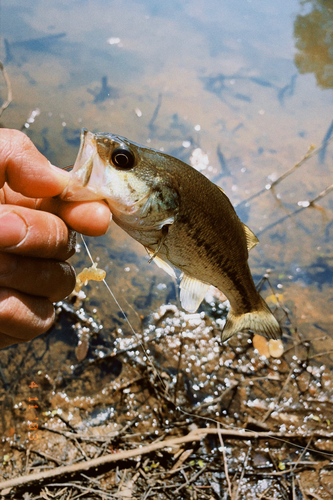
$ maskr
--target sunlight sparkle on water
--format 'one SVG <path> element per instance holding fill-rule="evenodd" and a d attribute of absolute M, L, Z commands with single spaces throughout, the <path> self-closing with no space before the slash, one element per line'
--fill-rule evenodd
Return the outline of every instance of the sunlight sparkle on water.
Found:
<path fill-rule="evenodd" d="M 111 37 L 107 39 L 107 43 L 111 45 L 115 45 L 119 44 L 121 40 L 119 39 L 121 38 L 115 37 Z"/>

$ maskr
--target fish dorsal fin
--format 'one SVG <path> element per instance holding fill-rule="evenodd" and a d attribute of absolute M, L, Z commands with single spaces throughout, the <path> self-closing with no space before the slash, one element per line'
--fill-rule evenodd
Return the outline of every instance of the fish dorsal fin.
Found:
<path fill-rule="evenodd" d="M 187 311 L 193 313 L 197 310 L 205 296 L 205 295 L 208 290 L 210 285 L 202 282 L 202 281 L 190 277 L 183 273 L 180 285 L 180 299 L 182 307 Z"/>
<path fill-rule="evenodd" d="M 153 256 L 154 254 L 154 252 L 147 248 L 148 249 L 146 249 L 151 258 L 152 256 L 153 258 L 153 260 L 159 268 L 163 269 L 166 273 L 170 275 L 171 277 L 176 278 L 176 275 L 174 270 L 165 260 L 158 256 Z"/>
<path fill-rule="evenodd" d="M 259 243 L 259 241 L 257 237 L 255 235 L 249 228 L 249 227 L 244 224 L 243 225 L 243 226 L 246 238 L 247 246 L 248 251 L 249 251 Z"/>

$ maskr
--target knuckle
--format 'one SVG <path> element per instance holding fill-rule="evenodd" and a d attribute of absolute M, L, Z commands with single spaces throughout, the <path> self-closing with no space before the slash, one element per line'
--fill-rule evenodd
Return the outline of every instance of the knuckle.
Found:
<path fill-rule="evenodd" d="M 24 155 L 26 150 L 31 148 L 32 144 L 31 140 L 22 132 L 18 130 L 12 129 L 5 129 L 1 135 L 1 156 L 7 160 L 11 158 L 20 158 Z"/>
<path fill-rule="evenodd" d="M 54 320 L 54 309 L 52 303 L 47 299 L 39 297 L 33 297 L 16 291 L 11 289 L 0 288 L 0 331 L 3 333 L 15 338 L 15 343 L 28 340 L 44 332 L 51 327 Z"/>

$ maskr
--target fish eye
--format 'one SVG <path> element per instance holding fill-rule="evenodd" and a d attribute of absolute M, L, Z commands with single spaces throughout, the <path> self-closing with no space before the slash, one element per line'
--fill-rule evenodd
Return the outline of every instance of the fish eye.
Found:
<path fill-rule="evenodd" d="M 111 160 L 113 164 L 117 167 L 121 169 L 128 169 L 132 168 L 135 162 L 135 158 L 132 152 L 128 149 L 124 147 L 118 147 L 112 152 L 111 156 Z"/>

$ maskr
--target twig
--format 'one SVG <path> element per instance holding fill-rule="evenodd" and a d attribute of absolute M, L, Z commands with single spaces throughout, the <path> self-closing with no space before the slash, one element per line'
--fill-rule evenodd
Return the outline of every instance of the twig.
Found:
<path fill-rule="evenodd" d="M 301 362 L 314 359 L 318 357 L 325 356 L 329 354 L 332 354 L 333 352 L 333 350 L 326 350 L 328 351 L 318 353 L 313 355 L 309 357 L 305 360 L 300 360 Z"/>
<path fill-rule="evenodd" d="M 307 452 L 310 445 L 312 441 L 312 437 L 311 436 L 306 446 L 302 451 L 301 455 L 299 457 L 294 466 L 294 469 L 296 469 L 299 464 L 306 453 Z"/>
<path fill-rule="evenodd" d="M 187 459 L 193 452 L 193 448 L 189 448 L 191 449 L 186 450 L 181 453 L 181 455 L 174 466 L 173 466 L 167 474 L 167 476 L 174 474 L 176 470 L 177 471 L 180 470 L 180 467 Z"/>
<path fill-rule="evenodd" d="M 142 380 L 146 380 L 144 379 L 147 377 L 140 375 L 124 383 L 118 387 L 114 389 L 113 397 L 116 393 L 117 393 L 124 390 Z M 139 344 L 138 345 L 139 347 Z"/>
<path fill-rule="evenodd" d="M 273 190 L 276 185 L 282 181 L 296 170 L 305 163 L 308 159 L 312 157 L 320 151 L 330 143 L 333 139 L 333 137 L 329 137 L 331 138 L 327 141 L 323 142 L 317 149 L 311 144 L 306 154 L 302 158 L 301 160 L 275 180 L 272 184 L 268 184 L 262 189 L 245 200 L 242 201 L 236 205 L 237 208 L 249 202 L 258 197 L 262 194 L 268 191 Z"/>
<path fill-rule="evenodd" d="M 31 449 L 29 447 L 29 452 L 30 454 L 33 453 L 40 457 L 50 461 L 52 461 L 58 465 L 64 465 L 65 463 L 64 461 L 60 460 L 55 457 L 51 455 L 37 450 Z M 12 447 L 10 448 L 18 449 L 16 450 L 23 452 L 27 450 L 22 446 L 14 444 L 10 446 Z"/>
<path fill-rule="evenodd" d="M 5 102 L 1 105 L 0 110 L 0 117 L 5 110 L 10 104 L 12 101 L 12 89 L 10 80 L 8 75 L 4 67 L 2 62 L 0 60 L 0 71 L 2 71 L 4 79 L 6 84 L 7 90 L 7 98 Z"/>
<path fill-rule="evenodd" d="M 262 230 L 257 232 L 258 237 L 259 236 L 261 235 L 265 232 L 271 229 L 277 225 L 281 223 L 295 215 L 310 207 L 312 207 L 316 208 L 315 203 L 320 199 L 327 195 L 327 194 L 333 190 L 333 184 L 326 188 L 318 195 L 314 198 L 312 200 L 303 202 L 298 202 L 298 204 L 299 208 L 298 208 L 292 212 L 285 215 L 276 221 L 262 229 Z"/>
<path fill-rule="evenodd" d="M 306 434 L 295 433 L 287 435 L 279 432 L 258 432 L 242 430 L 237 430 L 210 428 L 199 428 L 182 437 L 169 439 L 133 449 L 111 454 L 75 464 L 60 467 L 39 473 L 31 474 L 4 481 L 0 483 L 0 491 L 9 490 L 14 487 L 63 475 L 98 467 L 105 464 L 129 459 L 153 452 L 165 448 L 171 448 L 184 443 L 200 441 L 208 435 L 218 435 L 220 434 L 229 438 L 246 439 L 281 439 L 306 438 Z M 332 433 L 318 433 L 321 438 L 325 437 L 331 439 L 333 438 Z"/>
<path fill-rule="evenodd" d="M 295 479 L 293 475 L 291 476 L 291 480 L 292 496 L 292 500 L 297 500 L 296 496 L 295 483 Z"/>
<path fill-rule="evenodd" d="M 305 491 L 307 495 L 309 495 L 318 500 L 323 500 L 323 498 L 311 491 L 312 490 L 306 489 Z"/>
<path fill-rule="evenodd" d="M 247 465 L 248 460 L 251 450 L 251 444 L 248 449 L 244 464 L 242 470 L 240 478 L 238 482 L 238 485 L 234 498 L 230 499 L 233 500 L 238 500 L 240 489 L 244 477 L 245 471 L 245 469 Z"/>
<path fill-rule="evenodd" d="M 215 398 L 210 401 L 202 403 L 196 407 L 193 411 L 194 414 L 196 414 L 204 408 L 207 407 L 213 406 L 222 401 L 222 399 L 239 385 L 239 381 L 232 381 L 229 387 L 226 388 L 219 396 Z M 266 376 L 265 379 L 267 378 Z"/>
<path fill-rule="evenodd" d="M 298 469 L 293 468 L 285 469 L 286 470 L 275 472 L 277 471 L 267 472 L 259 472 L 259 471 L 255 473 L 256 475 L 266 477 L 285 477 L 285 475 L 290 473 L 293 474 L 301 471 L 310 468 L 305 465 L 303 467 L 299 467 Z"/>
<path fill-rule="evenodd" d="M 297 480 L 299 488 L 304 499 L 304 500 L 308 500 L 308 497 L 305 491 L 304 490 L 301 479 L 300 477 L 297 477 Z"/>
<path fill-rule="evenodd" d="M 186 483 L 177 488 L 174 492 L 176 494 L 182 489 L 186 486 L 190 485 L 193 482 L 201 475 L 208 466 L 210 464 L 207 464 L 204 466 L 195 474 L 188 480 L 186 476 L 185 475 Z"/>
<path fill-rule="evenodd" d="M 267 488 L 266 489 L 263 493 L 262 492 L 258 498 L 258 500 L 262 500 L 264 498 L 268 498 L 266 497 L 266 493 L 268 493 L 268 492 L 272 487 L 273 486 L 270 486 Z"/>
<path fill-rule="evenodd" d="M 289 373 L 285 382 L 277 398 L 276 399 L 275 404 L 276 406 L 279 402 L 281 398 L 283 393 L 287 386 L 290 381 L 291 377 L 293 373 L 294 369 L 292 368 L 289 372 Z M 265 422 L 274 410 L 275 409 L 274 407 L 269 409 L 268 410 L 261 421 L 262 423 Z"/>
<path fill-rule="evenodd" d="M 228 487 L 229 497 L 230 495 L 230 500 L 232 500 L 232 488 L 229 475 L 228 468 L 227 460 L 225 450 L 225 448 L 221 432 L 218 432 L 218 435 L 222 449 L 223 458 L 225 474 Z M 218 431 L 221 431 L 220 423 L 218 423 Z"/>
<path fill-rule="evenodd" d="M 266 189 L 270 189 L 274 188 L 277 184 L 284 180 L 284 179 L 290 175 L 301 166 L 310 158 L 319 152 L 323 147 L 323 145 L 322 145 L 315 149 L 315 145 L 311 144 L 308 149 L 307 153 L 302 157 L 303 158 L 287 171 L 284 173 L 271 184 L 270 187 L 266 186 Z"/>
<path fill-rule="evenodd" d="M 58 487 L 62 486 L 75 488 L 79 490 L 83 491 L 87 493 L 97 493 L 101 495 L 103 494 L 106 498 L 111 498 L 109 499 L 118 498 L 117 496 L 109 494 L 108 493 L 105 489 L 95 489 L 87 487 L 85 487 L 77 483 L 51 483 L 46 486 L 51 487 Z"/>

